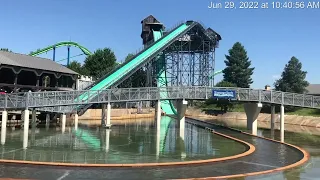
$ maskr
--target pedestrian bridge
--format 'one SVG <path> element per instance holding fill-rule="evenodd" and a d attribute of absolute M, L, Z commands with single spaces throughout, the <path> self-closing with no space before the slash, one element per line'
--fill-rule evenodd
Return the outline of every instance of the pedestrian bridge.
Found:
<path fill-rule="evenodd" d="M 170 87 L 152 87 L 134 88 L 110 89 L 95 91 L 91 90 L 81 91 L 58 91 L 36 92 L 20 93 L 4 94 L 0 96 L 0 109 L 2 109 L 2 127 L 6 127 L 6 124 L 8 111 L 17 110 L 23 110 L 24 125 L 26 132 L 28 132 L 29 116 L 29 109 L 32 109 L 32 122 L 34 122 L 36 111 L 61 113 L 62 125 L 62 129 L 65 129 L 66 119 L 66 113 L 71 113 L 75 114 L 75 127 L 77 127 L 78 121 L 78 111 L 83 105 L 94 104 L 103 104 L 101 125 L 107 128 L 111 128 L 111 107 L 110 103 L 137 101 L 157 101 L 156 112 L 157 126 L 160 125 L 161 113 L 161 100 L 177 100 L 177 117 L 180 122 L 178 127 L 184 127 L 185 119 L 185 113 L 188 100 L 205 100 L 211 98 L 227 98 L 231 101 L 240 101 L 245 102 L 244 107 L 247 117 L 247 129 L 251 130 L 251 134 L 257 135 L 257 118 L 264 103 L 271 104 L 271 128 L 274 129 L 275 117 L 275 104 L 280 105 L 280 133 L 281 141 L 284 141 L 284 106 L 288 105 L 302 107 L 320 109 L 320 96 L 316 96 L 268 90 L 241 88 L 200 87 L 192 86 L 182 86 L 174 87 Z M 107 108 L 106 115 L 104 114 Z"/>
<path fill-rule="evenodd" d="M 22 93 L 2 94 L 0 96 L 0 109 L 14 110 L 25 109 L 36 109 L 40 111 L 47 111 L 65 113 L 75 111 L 80 105 L 93 104 L 101 104 L 121 102 L 140 101 L 173 100 L 205 100 L 211 98 L 227 98 L 233 101 L 252 102 L 284 105 L 320 109 L 320 97 L 309 95 L 260 89 L 238 88 L 210 87 L 181 86 L 177 87 L 174 87 L 152 87 L 132 88 L 110 89 L 95 91 L 91 90 L 81 91 L 57 91 L 35 92 Z M 233 94 L 233 96 L 214 96 L 213 92 L 228 94 Z M 84 95 L 88 98 L 79 97 Z"/>

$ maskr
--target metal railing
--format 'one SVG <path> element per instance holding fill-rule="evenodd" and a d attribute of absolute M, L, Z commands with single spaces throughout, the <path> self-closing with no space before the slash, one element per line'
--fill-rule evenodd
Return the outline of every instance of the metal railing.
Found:
<path fill-rule="evenodd" d="M 96 91 L 56 91 L 38 92 L 18 93 L 2 95 L 0 97 L 0 109 L 13 109 L 36 108 L 43 111 L 60 112 L 73 112 L 79 105 L 94 104 L 98 104 L 112 102 L 125 102 L 142 101 L 165 100 L 174 100 L 178 99 L 195 100 L 203 100 L 212 98 L 213 90 L 228 90 L 235 91 L 237 97 L 230 100 L 249 102 L 256 102 L 287 105 L 320 109 L 320 96 L 315 96 L 303 94 L 290 93 L 286 92 L 243 88 L 231 88 L 209 87 L 185 86 L 180 86 L 176 87 L 152 87 L 111 89 Z M 85 100 L 80 100 L 79 96 L 85 94 L 87 98 Z M 160 96 L 161 93 L 166 94 L 166 96 Z"/>

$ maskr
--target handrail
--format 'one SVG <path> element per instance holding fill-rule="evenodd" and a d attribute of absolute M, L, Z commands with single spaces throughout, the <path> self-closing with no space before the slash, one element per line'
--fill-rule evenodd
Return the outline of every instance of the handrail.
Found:
<path fill-rule="evenodd" d="M 233 91 L 236 93 L 236 97 L 229 99 L 234 101 L 255 102 L 277 104 L 320 109 L 320 96 L 314 96 L 305 94 L 301 94 L 277 91 L 260 89 L 244 88 L 218 87 L 185 86 L 179 86 L 175 87 L 171 86 L 172 87 L 155 87 L 133 88 L 127 88 L 111 89 L 91 91 L 57 91 L 35 92 L 31 92 L 23 94 L 19 93 L 15 93 L 3 95 L 0 95 L 0 109 L 16 109 L 35 108 L 56 107 L 54 109 L 63 111 L 63 106 L 71 106 L 112 102 L 144 101 L 162 100 L 169 99 L 167 100 L 191 99 L 204 100 L 210 98 L 212 98 L 213 90 L 218 90 Z M 84 93 L 97 94 L 97 97 L 104 97 L 102 98 L 95 98 L 83 101 L 74 101 L 77 96 Z M 167 91 L 168 97 L 159 97 L 159 92 L 163 91 Z M 150 97 L 146 95 L 150 93 Z M 5 103 L 5 99 L 7 99 L 7 103 Z M 68 109 L 72 111 L 72 108 Z"/>

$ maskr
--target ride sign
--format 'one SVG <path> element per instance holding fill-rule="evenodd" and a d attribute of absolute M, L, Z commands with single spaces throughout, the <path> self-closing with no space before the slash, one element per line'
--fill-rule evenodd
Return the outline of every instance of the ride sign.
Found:
<path fill-rule="evenodd" d="M 236 98 L 236 94 L 235 90 L 213 90 L 213 98 L 219 98 L 232 99 Z"/>

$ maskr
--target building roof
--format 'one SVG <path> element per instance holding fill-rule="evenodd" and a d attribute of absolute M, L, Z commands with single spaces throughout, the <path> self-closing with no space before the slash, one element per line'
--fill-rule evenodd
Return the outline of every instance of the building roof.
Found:
<path fill-rule="evenodd" d="M 315 94 L 313 95 L 318 94 L 320 95 L 320 84 L 310 84 L 307 88 L 306 86 L 306 90 L 308 90 L 307 94 Z"/>
<path fill-rule="evenodd" d="M 49 71 L 58 72 L 69 74 L 79 74 L 75 72 L 68 68 L 49 59 L 37 57 L 21 54 L 3 51 L 0 51 L 0 65 L 3 64 L 13 66 L 23 67 L 33 69 L 45 70 Z"/>
<path fill-rule="evenodd" d="M 157 20 L 153 15 L 150 15 L 148 16 L 141 21 L 141 23 L 147 22 L 148 23 L 159 23 L 161 22 Z"/>

